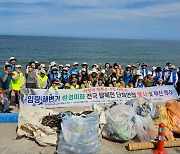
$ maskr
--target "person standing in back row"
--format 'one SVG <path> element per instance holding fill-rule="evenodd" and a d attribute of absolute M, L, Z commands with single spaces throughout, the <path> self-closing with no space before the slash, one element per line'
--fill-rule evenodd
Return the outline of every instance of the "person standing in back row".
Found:
<path fill-rule="evenodd" d="M 23 78 L 24 80 L 23 73 L 21 71 L 21 67 L 22 69 L 21 65 L 16 65 L 16 69 L 12 74 L 11 87 L 13 91 L 15 94 L 15 99 L 16 107 L 20 108 L 19 107 L 19 101 L 18 97 L 21 87 L 22 89 L 23 83 Z"/>
<path fill-rule="evenodd" d="M 16 63 L 17 59 L 14 57 L 10 57 L 9 60 L 9 64 L 12 68 L 12 72 L 14 72 L 16 68 Z"/>
<path fill-rule="evenodd" d="M 148 72 L 147 65 L 146 63 L 142 63 L 141 67 L 141 71 L 143 78 L 147 76 Z"/>
<path fill-rule="evenodd" d="M 178 76 L 176 71 L 174 70 L 176 69 L 174 65 L 171 65 L 167 68 L 169 68 L 169 71 L 166 82 L 167 85 L 174 85 L 176 88 L 176 85 L 178 81 Z"/>
<path fill-rule="evenodd" d="M 0 78 L 0 88 L 3 92 L 5 96 L 5 97 L 9 98 L 10 87 L 12 76 L 12 69 L 11 65 L 6 65 L 5 67 L 5 71 L 1 73 Z"/>
<path fill-rule="evenodd" d="M 28 65 L 26 71 L 25 78 L 26 76 L 26 88 L 34 88 L 35 90 L 36 86 L 37 78 L 36 72 L 34 68 L 34 67 Z"/>

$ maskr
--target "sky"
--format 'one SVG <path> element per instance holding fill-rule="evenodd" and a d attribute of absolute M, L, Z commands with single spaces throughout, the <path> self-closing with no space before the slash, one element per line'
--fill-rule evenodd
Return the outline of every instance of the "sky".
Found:
<path fill-rule="evenodd" d="M 0 0 L 0 35 L 24 35 L 47 36 L 77 37 L 107 38 L 125 38 L 129 39 L 133 38 L 142 39 L 167 39 L 180 40 L 180 0 Z"/>

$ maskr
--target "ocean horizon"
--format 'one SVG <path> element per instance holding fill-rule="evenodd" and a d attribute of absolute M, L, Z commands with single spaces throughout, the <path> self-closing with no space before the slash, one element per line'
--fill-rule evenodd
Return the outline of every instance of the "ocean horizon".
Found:
<path fill-rule="evenodd" d="M 0 51 L 1 55 L 0 60 L 0 67 L 2 72 L 2 70 L 5 62 L 12 56 L 16 57 L 19 61 L 17 63 L 22 65 L 24 69 L 29 61 L 35 60 L 48 65 L 52 60 L 59 64 L 64 64 L 69 63 L 71 64 L 76 61 L 80 63 L 87 62 L 90 66 L 95 63 L 104 65 L 107 61 L 112 64 L 116 62 L 124 67 L 129 64 L 135 64 L 144 62 L 148 64 L 149 67 L 155 66 L 159 66 L 163 67 L 168 61 L 177 66 L 180 66 L 180 40 L 139 39 L 129 39 L 107 38 L 92 38 L 70 37 L 46 36 L 31 36 L 19 35 L 21 36 L 13 35 L 0 35 Z"/>

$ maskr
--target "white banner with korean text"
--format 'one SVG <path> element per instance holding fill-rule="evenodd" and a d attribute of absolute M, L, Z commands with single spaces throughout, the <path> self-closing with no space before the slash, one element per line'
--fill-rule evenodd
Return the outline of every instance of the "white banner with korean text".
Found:
<path fill-rule="evenodd" d="M 178 94 L 173 86 L 155 86 L 157 87 L 139 88 L 127 88 L 105 87 L 98 87 L 83 89 L 76 90 L 64 89 L 53 90 L 41 89 L 22 89 L 20 93 L 20 107 L 27 106 L 27 105 L 38 106 L 46 107 L 50 108 L 57 107 L 80 106 L 88 106 L 94 104 L 103 104 L 116 102 L 117 103 L 124 103 L 131 99 L 136 98 L 140 98 L 144 97 L 149 99 L 154 102 L 159 102 L 171 100 L 175 100 L 178 98 Z"/>

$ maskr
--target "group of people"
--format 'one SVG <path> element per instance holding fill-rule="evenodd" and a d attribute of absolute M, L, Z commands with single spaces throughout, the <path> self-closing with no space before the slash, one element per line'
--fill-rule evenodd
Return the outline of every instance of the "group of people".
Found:
<path fill-rule="evenodd" d="M 75 61 L 72 66 L 69 64 L 64 65 L 59 65 L 55 62 L 51 62 L 50 66 L 47 66 L 36 61 L 32 61 L 27 64 L 25 73 L 22 72 L 22 66 L 17 63 L 17 59 L 14 57 L 10 57 L 7 63 L 5 63 L 4 70 L 0 76 L 0 94 L 2 109 L 3 112 L 8 112 L 8 105 L 11 98 L 12 92 L 15 96 L 15 103 L 19 106 L 18 96 L 21 88 L 48 89 L 55 89 L 53 90 L 62 89 L 82 89 L 86 88 L 103 86 L 108 87 L 133 88 L 139 88 L 155 86 L 170 85 L 174 85 L 179 94 L 180 74 L 180 70 L 173 65 L 168 62 L 164 68 L 158 67 L 153 66 L 151 70 L 146 63 L 139 64 L 138 66 L 134 64 L 128 65 L 123 69 L 120 64 L 114 63 L 112 67 L 110 63 L 105 63 L 104 68 L 100 65 L 94 64 L 91 66 L 84 62 L 81 66 Z"/>

